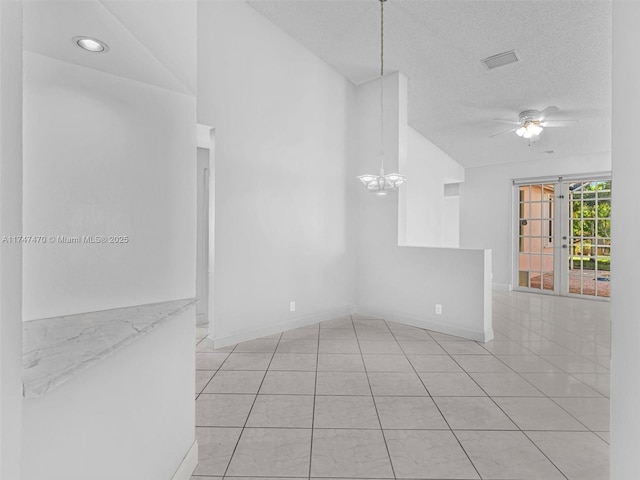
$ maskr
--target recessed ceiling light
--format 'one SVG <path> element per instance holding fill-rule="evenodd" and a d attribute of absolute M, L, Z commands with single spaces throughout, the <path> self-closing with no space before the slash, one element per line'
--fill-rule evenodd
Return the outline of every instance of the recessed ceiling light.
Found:
<path fill-rule="evenodd" d="M 104 53 L 109 50 L 109 46 L 105 43 L 97 39 L 91 37 L 83 36 L 77 36 L 72 39 L 74 44 L 83 49 L 93 53 Z"/>
<path fill-rule="evenodd" d="M 483 59 L 482 62 L 488 70 L 491 70 L 512 63 L 518 62 L 519 58 L 514 50 L 505 52 Z"/>

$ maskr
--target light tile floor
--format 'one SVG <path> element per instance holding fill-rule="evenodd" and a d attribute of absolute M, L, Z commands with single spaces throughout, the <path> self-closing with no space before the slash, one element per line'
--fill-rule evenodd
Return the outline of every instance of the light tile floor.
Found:
<path fill-rule="evenodd" d="M 341 318 L 212 351 L 199 339 L 197 344 L 196 419 L 200 461 L 192 479 L 239 479 L 247 477 L 301 479 L 551 479 L 608 480 L 609 380 L 610 323 L 609 303 L 529 294 L 495 292 L 493 308 L 494 341 L 484 344 L 381 320 L 357 316 Z"/>

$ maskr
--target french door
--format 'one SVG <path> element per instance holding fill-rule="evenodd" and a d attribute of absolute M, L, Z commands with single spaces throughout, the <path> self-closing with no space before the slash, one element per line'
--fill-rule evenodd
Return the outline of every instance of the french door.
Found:
<path fill-rule="evenodd" d="M 610 297 L 611 221 L 611 179 L 607 176 L 601 175 L 588 178 L 570 179 L 557 178 L 552 181 L 514 181 L 514 288 L 518 290 L 559 295 L 605 299 Z"/>

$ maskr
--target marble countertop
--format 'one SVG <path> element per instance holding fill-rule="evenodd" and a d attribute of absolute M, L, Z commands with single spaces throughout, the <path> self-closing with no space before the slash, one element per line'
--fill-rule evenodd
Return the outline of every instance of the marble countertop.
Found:
<path fill-rule="evenodd" d="M 114 353 L 169 319 L 183 312 L 196 302 L 195 298 L 158 303 L 28 321 L 23 323 L 23 395 L 27 398 L 37 397 L 51 391 L 79 373 Z"/>

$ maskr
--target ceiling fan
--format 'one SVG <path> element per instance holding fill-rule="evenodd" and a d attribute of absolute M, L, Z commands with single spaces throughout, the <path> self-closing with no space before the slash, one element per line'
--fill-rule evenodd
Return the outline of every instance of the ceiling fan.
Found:
<path fill-rule="evenodd" d="M 519 136 L 529 140 L 529 145 L 534 144 L 545 127 L 563 127 L 577 122 L 577 120 L 547 120 L 548 117 L 559 111 L 558 107 L 554 106 L 550 106 L 540 111 L 534 110 L 528 110 L 520 112 L 518 121 L 499 119 L 495 119 L 496 122 L 507 123 L 516 126 L 506 131 L 500 132 L 489 137 L 490 138 L 504 134 L 514 132 Z"/>

